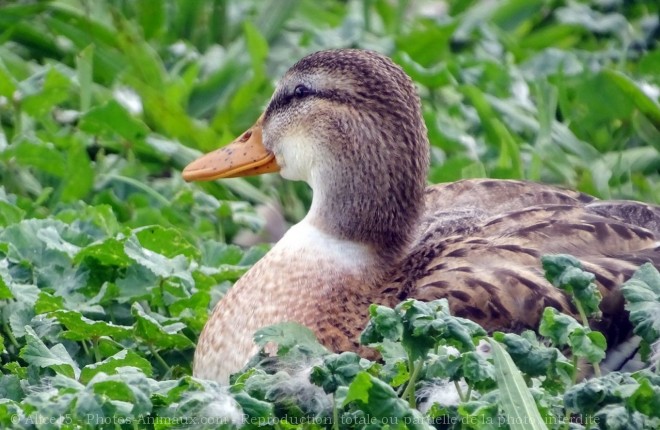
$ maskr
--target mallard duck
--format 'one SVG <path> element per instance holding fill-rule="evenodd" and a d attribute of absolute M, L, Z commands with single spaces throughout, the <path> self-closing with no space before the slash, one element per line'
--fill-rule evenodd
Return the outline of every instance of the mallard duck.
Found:
<path fill-rule="evenodd" d="M 568 299 L 544 279 L 538 258 L 545 253 L 569 253 L 577 256 L 596 277 L 604 299 L 602 303 L 603 318 L 598 328 L 606 331 L 610 339 L 619 339 L 629 331 L 618 286 L 643 262 L 650 261 L 660 267 L 660 208 L 642 203 L 626 201 L 600 201 L 581 193 L 524 181 L 481 179 L 429 186 L 425 183 L 429 161 L 429 143 L 415 85 L 400 67 L 383 55 L 369 51 L 345 49 L 316 52 L 300 60 L 281 79 L 265 111 L 254 126 L 229 145 L 199 158 L 184 169 L 183 178 L 192 181 L 279 172 L 284 179 L 305 181 L 314 190 L 310 212 L 231 288 L 213 311 L 199 339 L 194 360 L 194 375 L 227 383 L 230 374 L 241 369 L 257 349 L 252 339 L 254 331 L 277 322 L 294 321 L 311 328 L 325 346 L 334 351 L 354 350 L 369 355 L 358 343 L 359 334 L 367 322 L 368 305 L 374 303 L 392 306 L 408 297 L 424 300 L 447 298 L 454 314 L 474 320 L 489 330 L 519 330 L 537 327 L 543 307 L 552 306 L 564 312 L 576 313 Z"/>

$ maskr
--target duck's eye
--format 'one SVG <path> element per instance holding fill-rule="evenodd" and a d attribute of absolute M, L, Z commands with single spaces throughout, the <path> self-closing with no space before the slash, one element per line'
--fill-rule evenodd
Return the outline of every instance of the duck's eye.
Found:
<path fill-rule="evenodd" d="M 300 84 L 295 87 L 293 92 L 294 96 L 298 98 L 302 98 L 307 96 L 313 93 L 313 91 L 309 88 L 302 84 Z"/>

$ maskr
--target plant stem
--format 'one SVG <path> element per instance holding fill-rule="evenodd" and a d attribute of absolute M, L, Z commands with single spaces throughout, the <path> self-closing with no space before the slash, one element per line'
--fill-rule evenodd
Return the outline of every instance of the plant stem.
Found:
<path fill-rule="evenodd" d="M 589 430 L 591 427 L 591 419 L 590 417 L 587 421 L 586 425 L 584 429 L 585 430 Z"/>
<path fill-rule="evenodd" d="M 402 22 L 405 18 L 406 12 L 409 4 L 409 0 L 399 0 L 397 7 L 397 15 L 399 19 L 396 20 L 394 24 L 394 34 L 398 35 L 401 32 Z"/>
<path fill-rule="evenodd" d="M 332 398 L 333 404 L 333 424 L 332 426 L 333 430 L 339 430 L 339 413 L 337 408 L 336 399 L 336 394 L 333 394 L 333 400 Z"/>
<path fill-rule="evenodd" d="M 84 351 L 87 356 L 90 356 L 90 351 L 85 340 L 82 340 L 81 343 Z"/>
<path fill-rule="evenodd" d="M 16 134 L 21 133 L 23 132 L 21 107 L 20 102 L 16 101 L 17 100 L 12 100 L 14 109 L 14 129 Z"/>
<path fill-rule="evenodd" d="M 169 200 L 152 188 L 137 180 L 125 176 L 109 173 L 111 174 L 106 174 L 106 177 L 120 182 L 123 182 L 136 188 L 142 191 L 146 194 L 150 196 L 160 204 L 163 206 L 169 206 L 170 203 Z"/>
<path fill-rule="evenodd" d="M 98 362 L 102 361 L 102 359 L 100 351 L 98 347 L 98 340 L 97 338 L 93 338 L 92 341 L 92 348 L 94 352 L 94 357 L 96 362 Z"/>
<path fill-rule="evenodd" d="M 457 380 L 453 380 L 454 386 L 458 394 L 461 401 L 461 402 L 465 402 L 465 400 L 466 400 L 461 388 L 460 387 Z"/>
<path fill-rule="evenodd" d="M 581 304 L 578 300 L 574 300 L 574 302 L 579 313 L 582 324 L 584 326 L 588 328 L 590 327 L 589 324 L 586 314 Z"/>
<path fill-rule="evenodd" d="M 371 26 L 371 16 L 370 9 L 373 2 L 370 0 L 365 0 L 363 3 L 363 14 L 365 30 L 370 32 Z"/>
<path fill-rule="evenodd" d="M 21 348 L 20 344 L 18 343 L 11 330 L 7 323 L 3 323 L 3 328 L 7 336 L 14 347 L 18 350 L 22 349 Z"/>
<path fill-rule="evenodd" d="M 411 375 L 405 390 L 402 397 L 405 399 L 407 396 L 408 400 L 409 406 L 414 409 L 416 408 L 415 388 L 415 384 L 420 372 L 423 365 L 423 359 L 419 361 L 419 365 L 416 366 L 413 360 L 411 358 L 409 361 L 409 367 L 411 370 Z"/>
<path fill-rule="evenodd" d="M 568 430 L 570 427 L 569 428 L 570 417 L 570 413 L 568 409 L 565 410 L 564 423 L 562 427 L 564 430 Z"/>
<path fill-rule="evenodd" d="M 578 369 L 578 360 L 577 356 L 573 355 L 572 359 L 573 369 L 572 381 L 572 385 L 575 385 L 577 381 Z"/>
<path fill-rule="evenodd" d="M 165 287 L 164 289 L 165 278 L 160 277 L 159 288 L 160 299 L 159 297 L 160 304 L 158 306 L 159 312 L 161 315 L 170 316 L 169 310 L 165 304 Z"/>
<path fill-rule="evenodd" d="M 574 304 L 575 303 L 579 313 L 581 320 L 582 323 L 585 328 L 589 329 L 589 323 L 585 312 L 581 304 L 578 300 L 574 300 Z M 593 367 L 595 376 L 600 378 L 601 374 L 601 372 L 598 361 L 593 363 L 591 363 Z"/>
<path fill-rule="evenodd" d="M 153 346 L 153 345 L 149 344 L 149 349 L 152 354 L 158 363 L 165 369 L 166 373 L 169 373 L 171 370 L 170 366 L 164 360 L 156 350 Z"/>

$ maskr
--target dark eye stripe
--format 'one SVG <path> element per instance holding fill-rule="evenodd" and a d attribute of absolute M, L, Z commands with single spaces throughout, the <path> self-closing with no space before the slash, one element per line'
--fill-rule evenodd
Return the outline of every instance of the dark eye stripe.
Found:
<path fill-rule="evenodd" d="M 287 106 L 291 101 L 293 97 L 291 95 L 283 93 L 277 93 L 271 101 L 268 106 L 265 113 L 265 118 L 269 117 L 273 112 L 281 110 Z"/>
<path fill-rule="evenodd" d="M 274 112 L 282 110 L 292 103 L 294 99 L 301 99 L 307 97 L 314 97 L 324 99 L 338 103 L 349 103 L 348 97 L 335 90 L 331 90 L 315 91 L 305 87 L 308 92 L 303 95 L 296 96 L 294 93 L 287 93 L 281 92 L 275 95 L 268 106 L 265 113 L 265 118 L 268 118 Z"/>

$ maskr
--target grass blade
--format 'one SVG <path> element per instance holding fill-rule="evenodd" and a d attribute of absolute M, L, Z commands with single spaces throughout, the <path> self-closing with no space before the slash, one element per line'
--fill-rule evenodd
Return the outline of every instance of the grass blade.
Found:
<path fill-rule="evenodd" d="M 490 344 L 493 350 L 493 354 L 500 396 L 501 406 L 507 416 L 508 424 L 512 430 L 543 430 L 547 429 L 541 416 L 534 400 L 521 374 L 520 370 L 516 367 L 508 353 L 498 342 L 491 339 Z"/>
<path fill-rule="evenodd" d="M 610 69 L 606 69 L 602 71 L 604 75 L 613 82 L 630 97 L 634 104 L 654 125 L 660 131 L 660 105 L 653 100 L 648 96 L 642 90 L 633 80 L 621 73 Z"/>

